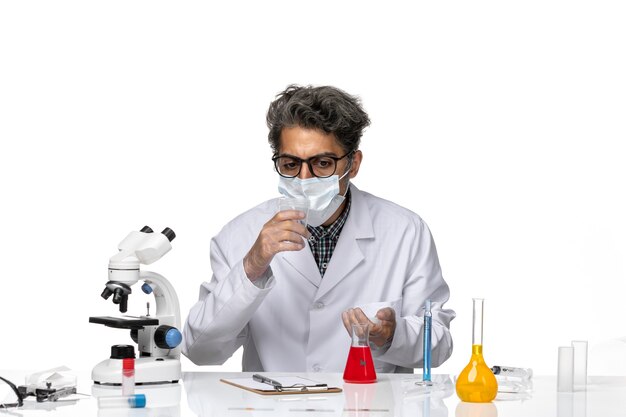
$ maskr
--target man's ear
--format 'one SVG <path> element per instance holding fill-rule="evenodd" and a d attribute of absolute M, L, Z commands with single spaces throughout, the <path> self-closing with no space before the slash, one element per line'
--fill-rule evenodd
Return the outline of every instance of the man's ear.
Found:
<path fill-rule="evenodd" d="M 363 156 L 361 151 L 357 150 L 352 157 L 352 162 L 349 175 L 349 178 L 355 178 L 358 173 Z"/>

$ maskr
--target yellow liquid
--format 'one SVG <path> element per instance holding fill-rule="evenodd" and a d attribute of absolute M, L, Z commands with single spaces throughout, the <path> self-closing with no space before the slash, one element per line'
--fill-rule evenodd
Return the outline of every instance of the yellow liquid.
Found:
<path fill-rule="evenodd" d="M 483 403 L 489 402 L 496 398 L 498 385 L 495 376 L 489 367 L 485 363 L 482 352 L 482 345 L 472 345 L 472 355 L 468 365 L 463 370 L 458 377 L 456 384 L 456 391 L 458 396 L 461 400 L 466 402 Z"/>

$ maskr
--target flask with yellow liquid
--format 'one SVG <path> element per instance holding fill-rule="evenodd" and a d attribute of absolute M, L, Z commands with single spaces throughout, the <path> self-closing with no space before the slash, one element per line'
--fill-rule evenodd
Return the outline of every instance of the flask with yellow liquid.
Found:
<path fill-rule="evenodd" d="M 484 360 L 483 355 L 483 311 L 484 299 L 473 298 L 473 311 L 472 354 L 468 364 L 459 375 L 456 382 L 456 393 L 461 400 L 466 402 L 483 403 L 491 402 L 496 397 L 498 386 L 495 376 Z"/>

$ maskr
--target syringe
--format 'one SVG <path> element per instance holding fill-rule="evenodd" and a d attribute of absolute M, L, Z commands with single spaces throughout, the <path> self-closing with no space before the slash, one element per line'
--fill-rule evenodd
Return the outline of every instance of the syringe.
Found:
<path fill-rule="evenodd" d="M 520 368 L 504 366 L 493 366 L 491 369 L 494 374 L 499 376 L 506 377 L 514 377 L 524 379 L 530 379 L 532 376 L 532 369 L 528 368 Z"/>

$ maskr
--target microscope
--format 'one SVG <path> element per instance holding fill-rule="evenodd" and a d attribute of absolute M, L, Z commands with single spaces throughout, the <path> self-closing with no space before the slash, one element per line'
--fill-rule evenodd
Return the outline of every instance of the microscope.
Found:
<path fill-rule="evenodd" d="M 132 292 L 131 287 L 139 281 L 143 281 L 141 289 L 145 294 L 154 294 L 156 305 L 156 313 L 150 316 L 149 307 L 145 316 L 137 317 L 124 316 L 120 317 L 90 317 L 88 322 L 100 324 L 110 327 L 130 330 L 131 339 L 137 344 L 138 353 L 135 363 L 135 381 L 136 385 L 175 383 L 182 377 L 180 359 L 180 344 L 182 340 L 180 329 L 180 310 L 178 298 L 173 287 L 163 276 L 153 272 L 139 270 L 141 264 L 148 265 L 158 260 L 172 249 L 170 243 L 175 237 L 175 232 L 166 227 L 161 233 L 154 233 L 150 227 L 146 226 L 139 231 L 130 232 L 118 245 L 119 252 L 110 258 L 108 268 L 108 281 L 101 296 L 106 300 L 112 297 L 113 304 L 119 305 L 120 313 L 127 313 L 128 297 Z M 134 345 L 114 345 L 111 349 L 111 357 L 97 364 L 92 371 L 92 379 L 96 385 L 122 385 L 122 363 L 124 358 L 135 358 Z"/>

